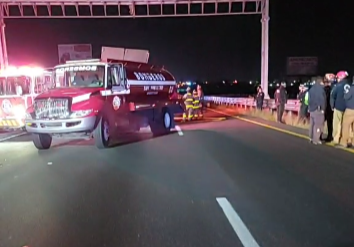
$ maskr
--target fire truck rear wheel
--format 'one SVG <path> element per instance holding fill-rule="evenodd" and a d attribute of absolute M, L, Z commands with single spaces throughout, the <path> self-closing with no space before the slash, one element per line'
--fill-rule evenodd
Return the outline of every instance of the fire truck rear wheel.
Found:
<path fill-rule="evenodd" d="M 52 136 L 48 134 L 32 134 L 32 139 L 35 146 L 38 150 L 46 150 L 50 148 L 52 143 Z"/>
<path fill-rule="evenodd" d="M 151 121 L 150 123 L 150 127 L 152 132 L 154 136 L 158 136 L 166 134 L 170 132 L 172 124 L 173 117 L 169 110 L 166 107 L 165 110 L 164 108 L 160 117 L 161 118 L 156 121 Z"/>
<path fill-rule="evenodd" d="M 110 137 L 109 128 L 110 130 L 109 122 L 105 117 L 101 117 L 100 121 L 98 122 L 97 126 L 93 132 L 93 137 L 97 148 L 102 149 L 109 147 L 109 143 Z"/>

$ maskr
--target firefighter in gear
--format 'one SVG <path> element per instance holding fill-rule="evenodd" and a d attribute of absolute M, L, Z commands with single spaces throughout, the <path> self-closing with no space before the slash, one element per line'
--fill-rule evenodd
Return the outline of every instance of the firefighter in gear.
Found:
<path fill-rule="evenodd" d="M 189 86 L 187 89 L 187 92 L 183 97 L 185 107 L 183 115 L 183 121 L 186 121 L 188 118 L 188 121 L 192 120 L 193 116 L 193 96 L 191 92 L 191 88 Z"/>
<path fill-rule="evenodd" d="M 277 111 L 277 122 L 282 123 L 284 123 L 282 119 L 284 113 L 285 107 L 285 105 L 287 101 L 287 93 L 285 87 L 286 87 L 286 83 L 284 82 L 282 82 L 280 86 L 276 91 L 274 95 L 275 102 Z"/>
<path fill-rule="evenodd" d="M 193 90 L 193 119 L 195 119 L 199 118 L 201 114 L 200 113 L 200 98 L 199 98 L 197 90 Z"/>

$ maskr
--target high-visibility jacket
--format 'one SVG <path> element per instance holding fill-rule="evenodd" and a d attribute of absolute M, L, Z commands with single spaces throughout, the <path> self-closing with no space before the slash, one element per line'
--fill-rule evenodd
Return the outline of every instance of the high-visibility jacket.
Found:
<path fill-rule="evenodd" d="M 193 99 L 194 101 L 193 96 L 191 93 L 186 93 L 183 98 L 184 98 L 184 103 L 187 109 L 188 108 L 194 107 L 193 106 Z"/>
<path fill-rule="evenodd" d="M 304 104 L 308 106 L 309 100 L 309 95 L 308 91 L 307 91 L 304 98 Z"/>
<path fill-rule="evenodd" d="M 199 98 L 198 93 L 194 93 L 193 96 L 193 107 L 194 109 L 198 109 L 200 104 L 200 96 Z"/>

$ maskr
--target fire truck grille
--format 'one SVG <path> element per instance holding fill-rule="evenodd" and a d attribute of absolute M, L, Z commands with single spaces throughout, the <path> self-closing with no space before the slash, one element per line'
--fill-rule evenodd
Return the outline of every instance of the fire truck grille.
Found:
<path fill-rule="evenodd" d="M 34 105 L 35 112 L 37 120 L 38 119 L 49 119 L 47 118 L 54 119 L 67 118 L 69 115 L 69 100 L 67 99 L 41 99 L 39 100 L 35 100 Z"/>

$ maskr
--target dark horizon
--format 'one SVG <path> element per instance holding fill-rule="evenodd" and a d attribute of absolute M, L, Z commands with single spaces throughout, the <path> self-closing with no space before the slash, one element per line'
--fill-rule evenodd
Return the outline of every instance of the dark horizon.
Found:
<path fill-rule="evenodd" d="M 53 66 L 58 63 L 57 44 L 91 43 L 93 47 L 93 54 L 96 58 L 100 54 L 100 46 L 114 46 L 149 49 L 152 63 L 164 65 L 178 78 L 185 80 L 260 80 L 261 32 L 260 14 L 251 16 L 190 17 L 139 19 L 48 19 L 25 20 L 6 19 L 6 33 L 9 61 L 13 65 L 24 65 L 28 63 L 37 63 L 42 66 Z M 270 34 L 269 63 L 270 67 L 269 80 L 283 78 L 286 74 L 286 58 L 292 56 L 316 56 L 319 60 L 318 74 L 343 70 L 351 71 L 354 63 L 348 54 L 353 53 L 354 49 L 351 43 L 354 37 L 353 33 L 349 32 L 351 15 L 349 6 L 341 5 L 341 14 L 327 18 L 327 14 L 338 6 L 338 2 L 325 0 L 314 5 L 304 0 L 293 0 L 285 2 L 278 0 L 272 0 L 270 4 Z"/>

